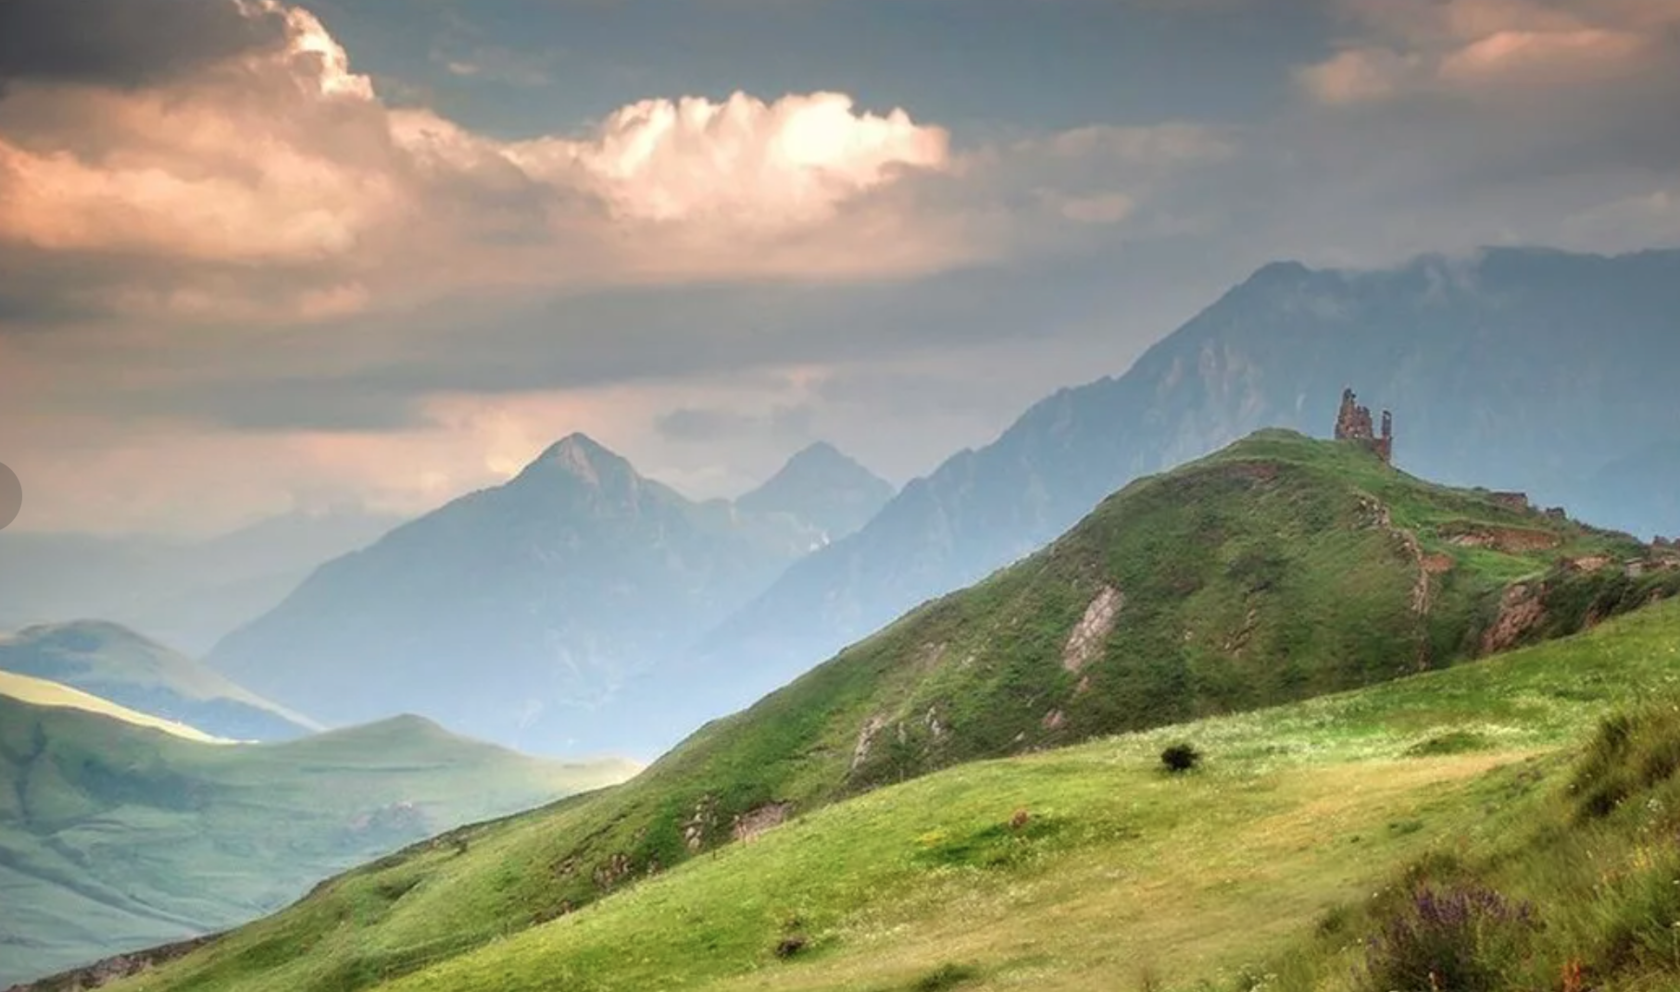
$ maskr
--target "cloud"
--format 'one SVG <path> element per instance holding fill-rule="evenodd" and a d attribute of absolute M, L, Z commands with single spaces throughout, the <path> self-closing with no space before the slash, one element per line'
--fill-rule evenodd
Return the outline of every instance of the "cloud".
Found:
<path fill-rule="evenodd" d="M 755 435 L 761 435 L 784 439 L 810 439 L 814 412 L 810 404 L 776 404 L 764 412 L 747 412 L 734 407 L 680 407 L 659 415 L 654 422 L 654 428 L 660 436 L 670 441 L 700 444 L 708 444 Z"/>
<path fill-rule="evenodd" d="M 837 93 L 791 95 L 769 104 L 738 91 L 721 104 L 697 97 L 647 100 L 618 109 L 583 140 L 547 138 L 510 145 L 506 154 L 529 173 L 557 183 L 579 181 L 595 190 L 620 218 L 669 224 L 705 220 L 736 230 L 772 230 L 833 219 L 842 202 L 886 184 L 908 170 L 942 170 L 950 164 L 949 135 L 942 129 L 916 125 L 901 108 L 883 116 L 856 112 L 851 97 Z"/>
<path fill-rule="evenodd" d="M 425 108 L 388 106 L 315 16 L 270 0 L 203 0 L 190 5 L 212 23 L 236 25 L 178 57 L 162 52 L 147 63 L 102 70 L 66 59 L 62 71 L 26 71 L 0 107 L 0 247 L 86 258 L 102 278 L 80 281 L 74 291 L 84 306 L 176 318 L 309 320 L 366 309 L 411 306 L 453 291 L 748 278 L 868 278 L 936 270 L 984 256 L 990 247 L 956 216 L 923 209 L 915 180 L 951 178 L 958 169 L 947 132 L 897 109 L 875 114 L 839 93 L 792 94 L 768 101 L 737 92 L 720 101 L 695 96 L 630 103 L 580 132 L 509 141 L 482 135 Z"/>
<path fill-rule="evenodd" d="M 984 441 L 1051 388 L 1123 370 L 1139 350 L 1266 260 L 1295 256 L 1311 264 L 1382 265 L 1418 252 L 1528 241 L 1611 252 L 1680 238 L 1680 131 L 1662 126 L 1678 95 L 1671 1 L 1337 0 L 1345 36 L 1295 76 L 1307 97 L 1262 120 L 973 131 L 837 92 L 712 93 L 605 104 L 600 120 L 522 137 L 488 133 L 365 74 L 320 22 L 296 8 L 255 0 L 172 0 L 215 19 L 235 10 L 241 29 L 194 30 L 118 68 L 8 69 L 0 105 L 0 457 L 31 476 L 36 510 L 60 525 L 121 518 L 127 525 L 234 514 L 318 485 L 367 493 L 371 504 L 414 511 L 502 477 L 567 430 L 583 429 L 632 457 L 643 471 L 703 495 L 738 493 L 775 469 L 798 435 L 832 440 L 898 479 L 930 468 L 952 449 Z M 980 84 L 973 101 L 1074 112 L 1066 95 Z M 471 38 L 446 53 L 480 84 L 496 70 Z"/>
<path fill-rule="evenodd" d="M 1298 69 L 1297 80 L 1318 102 L 1346 107 L 1412 96 L 1513 97 L 1532 99 L 1542 92 L 1636 82 L 1656 72 L 1672 75 L 1677 51 L 1674 28 L 1680 25 L 1680 2 L 1666 0 L 1341 0 L 1341 12 L 1356 30 L 1329 59 Z"/>
<path fill-rule="evenodd" d="M 288 25 L 284 13 L 277 8 L 235 4 L 226 0 L 8 0 L 0 5 L 0 85 L 24 80 L 136 87 L 186 75 L 215 62 L 241 54 L 277 47 L 284 41 Z"/>

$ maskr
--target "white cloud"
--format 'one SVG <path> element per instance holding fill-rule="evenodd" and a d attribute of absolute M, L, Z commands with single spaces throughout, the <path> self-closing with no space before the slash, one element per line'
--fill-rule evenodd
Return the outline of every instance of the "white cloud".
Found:
<path fill-rule="evenodd" d="M 792 94 L 770 104 L 738 91 L 720 104 L 698 97 L 648 100 L 618 109 L 584 139 L 546 138 L 509 146 L 505 154 L 529 173 L 560 185 L 584 179 L 623 218 L 640 221 L 713 223 L 745 230 L 773 230 L 831 220 L 844 200 L 894 181 L 906 169 L 944 170 L 950 165 L 949 136 L 943 129 L 918 125 L 900 108 L 885 116 L 855 112 L 852 98 L 840 93 Z"/>

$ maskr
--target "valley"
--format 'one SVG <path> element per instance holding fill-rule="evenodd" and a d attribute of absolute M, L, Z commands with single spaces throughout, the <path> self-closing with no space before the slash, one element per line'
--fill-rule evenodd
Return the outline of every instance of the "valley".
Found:
<path fill-rule="evenodd" d="M 191 727 L 156 728 L 156 719 L 41 680 L 6 675 L 0 681 L 0 948 L 0 983 L 8 984 L 124 952 L 231 927 L 286 905 L 324 876 L 458 824 L 507 813 L 624 780 L 636 767 L 616 760 L 543 761 L 452 735 L 428 721 L 410 716 L 268 746 L 207 740 Z"/>

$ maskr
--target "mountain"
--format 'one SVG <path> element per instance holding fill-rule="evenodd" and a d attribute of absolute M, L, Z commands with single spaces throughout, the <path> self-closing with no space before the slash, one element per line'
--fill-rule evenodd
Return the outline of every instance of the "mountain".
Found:
<path fill-rule="evenodd" d="M 453 826 L 507 813 L 621 780 L 634 769 L 613 761 L 566 764 L 535 759 L 451 735 L 429 722 L 411 716 L 276 745 L 203 744 L 72 707 L 34 705 L 0 695 L 0 889 L 0 985 L 37 976 L 109 955 L 225 928 L 274 910 L 297 898 L 321 877 Z"/>
<path fill-rule="evenodd" d="M 179 982 L 150 983 L 149 988 L 267 987 L 348 992 L 421 966 L 480 948 L 562 946 L 619 925 L 585 914 L 529 939 L 508 936 L 637 885 L 628 911 L 649 924 L 646 955 L 604 946 L 528 971 L 503 958 L 493 977 L 507 988 L 588 976 L 594 989 L 661 987 L 667 980 L 636 969 L 673 939 L 689 962 L 770 952 L 731 943 L 726 920 L 750 918 L 771 929 L 814 922 L 798 892 L 820 881 L 861 900 L 877 889 L 812 849 L 753 875 L 736 850 L 722 904 L 669 901 L 670 887 L 639 882 L 690 860 L 701 862 L 669 879 L 693 878 L 720 848 L 822 807 L 953 766 L 1071 746 L 1088 739 L 1267 706 L 1450 668 L 1522 644 L 1553 640 L 1680 593 L 1680 554 L 1530 508 L 1503 494 L 1428 484 L 1387 464 L 1365 448 L 1271 429 L 1168 473 L 1139 480 L 1109 498 L 1056 542 L 975 586 L 925 605 L 737 714 L 707 724 L 629 783 L 478 831 L 468 831 L 341 879 L 301 905 L 232 939 L 222 952 L 183 963 Z M 1413 735 L 1449 718 L 1484 732 L 1504 714 L 1543 723 L 1551 708 L 1514 689 L 1510 695 L 1442 692 L 1394 723 Z M 1669 665 L 1642 638 L 1638 654 L 1613 661 L 1586 651 L 1579 667 L 1552 673 L 1573 701 L 1662 679 Z M 868 834 L 869 810 L 893 805 L 885 798 L 833 814 L 859 831 L 844 841 L 862 864 L 897 865 L 914 852 Z M 373 886 L 402 886 L 416 895 L 391 917 L 371 917 L 359 937 L 344 936 L 339 920 Z M 1370 758 L 1358 730 L 1310 706 L 1275 724 L 1285 736 L 1295 727 Z M 946 837 L 952 865 L 1013 849 L 1004 826 L 983 835 Z M 968 812 L 988 794 L 976 790 L 963 807 L 917 806 L 897 828 L 943 844 L 928 822 Z M 1222 736 L 1220 749 L 1267 766 L 1307 753 L 1302 742 L 1267 751 Z M 1111 797 L 1126 818 L 1137 809 L 1105 763 L 1077 795 Z M 1063 820 L 1069 837 L 1131 837 L 1119 828 Z M 951 875 L 943 900 L 959 902 L 975 875 Z M 825 915 L 815 925 L 872 927 L 868 917 Z M 1015 807 L 1007 791 L 985 807 L 1006 822 Z M 1211 797 L 1184 816 L 1218 815 L 1224 807 Z M 797 888 L 781 896 L 757 887 L 764 876 Z M 443 853 L 455 839 L 471 842 L 462 862 Z M 481 988 L 457 974 L 435 987 Z M 275 946 L 321 947 L 307 960 Z M 1272 778 L 1242 789 L 1270 795 Z M 1353 722 L 1368 712 L 1353 704 L 1341 710 Z M 1170 862 L 1170 848 L 1139 863 Z"/>
<path fill-rule="evenodd" d="M 638 474 L 627 461 L 579 433 L 555 443 L 508 483 L 462 497 L 393 531 L 366 549 L 326 563 L 274 610 L 222 639 L 208 658 L 214 667 L 255 690 L 337 726 L 404 711 L 424 713 L 471 735 L 528 750 L 619 750 L 617 735 L 636 735 L 616 717 L 596 714 L 624 680 L 686 647 L 694 632 L 710 627 L 768 584 L 794 554 L 773 530 L 723 502 L 696 503 Z"/>
<path fill-rule="evenodd" d="M 269 518 L 209 540 L 191 541 L 158 538 L 0 532 L 0 629 L 97 617 L 121 623 L 197 657 L 208 651 L 219 637 L 276 605 L 321 562 L 366 545 L 400 522 L 399 518 L 348 510 L 317 513 L 295 512 Z"/>
<path fill-rule="evenodd" d="M 100 621 L 79 621 L 71 623 L 33 626 L 9 636 L 0 636 L 0 671 L 53 681 L 150 715 L 185 724 L 216 737 L 238 740 L 284 740 L 322 729 L 315 721 L 261 698 L 212 669 L 117 624 Z"/>
<path fill-rule="evenodd" d="M 734 504 L 741 513 L 764 518 L 784 519 L 799 529 L 807 550 L 819 547 L 857 531 L 894 496 L 894 487 L 827 442 L 817 442 L 796 453 L 778 472 L 758 488 L 738 498 Z"/>
<path fill-rule="evenodd" d="M 865 528 L 795 564 L 767 592 L 705 637 L 692 664 L 738 687 L 728 706 L 741 705 L 913 605 L 971 582 L 1041 546 L 1081 517 L 1103 496 L 1133 479 L 1208 453 L 1263 427 L 1277 426 L 1328 437 L 1343 389 L 1354 386 L 1371 406 L 1393 410 L 1397 418 L 1396 461 L 1412 472 L 1445 482 L 1526 491 L 1537 501 L 1595 513 L 1594 520 L 1646 536 L 1680 531 L 1671 500 L 1674 445 L 1680 442 L 1680 404 L 1669 401 L 1671 372 L 1680 365 L 1680 250 L 1605 257 L 1532 249 L 1491 249 L 1465 261 L 1425 256 L 1397 269 L 1365 272 L 1315 271 L 1294 262 L 1267 265 L 1144 354 L 1124 375 L 1061 391 L 1032 407 L 993 443 L 955 454 L 928 477 L 910 482 Z"/>

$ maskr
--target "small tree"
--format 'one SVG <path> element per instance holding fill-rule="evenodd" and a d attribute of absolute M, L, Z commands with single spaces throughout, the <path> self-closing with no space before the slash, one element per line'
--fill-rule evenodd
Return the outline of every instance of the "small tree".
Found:
<path fill-rule="evenodd" d="M 1197 766 L 1202 756 L 1191 744 L 1182 742 L 1167 747 L 1161 754 L 1161 760 L 1167 771 L 1176 774 L 1191 770 Z"/>

